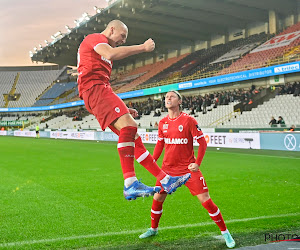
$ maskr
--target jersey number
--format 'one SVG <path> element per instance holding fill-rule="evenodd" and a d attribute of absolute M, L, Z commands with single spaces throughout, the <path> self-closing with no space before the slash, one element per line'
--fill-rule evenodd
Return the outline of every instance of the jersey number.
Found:
<path fill-rule="evenodd" d="M 206 189 L 207 188 L 206 185 L 204 178 L 205 177 L 200 177 L 200 181 L 204 182 L 203 183 L 203 187 Z"/>

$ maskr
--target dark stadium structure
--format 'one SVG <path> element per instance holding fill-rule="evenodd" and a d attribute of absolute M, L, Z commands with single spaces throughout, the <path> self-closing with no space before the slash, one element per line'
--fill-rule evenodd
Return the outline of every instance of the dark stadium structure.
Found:
<path fill-rule="evenodd" d="M 62 35 L 47 46 L 33 53 L 32 57 L 32 61 L 55 63 L 61 65 L 76 65 L 77 50 L 80 43 L 86 35 L 104 30 L 108 22 L 114 19 L 119 19 L 126 23 L 129 29 L 129 35 L 126 45 L 131 45 L 144 42 L 150 36 L 156 43 L 156 49 L 153 53 L 157 55 L 166 53 L 169 49 L 176 49 L 183 45 L 193 46 L 196 41 L 210 41 L 213 35 L 223 35 L 227 41 L 226 37 L 229 31 L 234 29 L 241 30 L 245 30 L 246 35 L 250 23 L 261 22 L 269 23 L 268 34 L 276 33 L 285 28 L 278 18 L 288 15 L 293 15 L 294 24 L 297 20 L 299 5 L 297 0 L 266 0 L 262 1 L 258 0 L 190 0 L 186 1 L 178 0 L 118 0 L 113 2 L 110 6 L 104 9 L 99 9 L 97 14 L 73 29 L 68 33 Z M 121 66 L 143 57 L 143 54 L 114 63 L 116 67 Z"/>

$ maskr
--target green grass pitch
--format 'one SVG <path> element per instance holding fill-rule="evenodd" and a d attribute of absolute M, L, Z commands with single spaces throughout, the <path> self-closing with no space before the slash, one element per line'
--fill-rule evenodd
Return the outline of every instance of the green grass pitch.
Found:
<path fill-rule="evenodd" d="M 4 137 L 0 137 L 0 249 L 97 249 L 101 248 L 110 249 L 226 249 L 224 241 L 212 237 L 219 235 L 219 231 L 197 199 L 191 195 L 186 187 L 181 188 L 166 200 L 160 226 L 159 235 L 151 239 L 141 240 L 137 236 L 150 227 L 150 210 L 153 198 L 140 198 L 134 201 L 126 201 L 123 196 L 123 179 L 117 151 L 115 143 L 98 143 L 94 141 L 83 141 Z M 218 151 L 213 148 L 208 148 L 201 169 L 208 185 L 212 199 L 219 207 L 230 231 L 237 242 L 237 247 L 264 243 L 264 233 L 275 233 L 288 232 L 300 234 L 300 154 L 296 152 L 286 152 L 259 150 L 222 149 Z M 155 179 L 141 166 L 136 164 L 137 177 L 148 185 L 154 185 Z M 154 145 L 146 145 L 151 153 Z"/>

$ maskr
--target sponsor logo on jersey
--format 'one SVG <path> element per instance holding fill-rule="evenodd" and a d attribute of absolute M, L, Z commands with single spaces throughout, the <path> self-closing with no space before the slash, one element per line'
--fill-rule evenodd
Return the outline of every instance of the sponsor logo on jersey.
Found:
<path fill-rule="evenodd" d="M 186 138 L 164 138 L 164 142 L 167 144 L 188 144 L 188 139 Z"/>
<path fill-rule="evenodd" d="M 167 124 L 163 124 L 163 130 L 167 130 L 168 129 L 168 125 L 170 124 L 165 123 Z"/>
<path fill-rule="evenodd" d="M 112 69 L 112 62 L 104 57 L 102 56 L 101 55 L 101 59 L 109 64 Z"/>
<path fill-rule="evenodd" d="M 117 107 L 115 108 L 115 112 L 120 113 L 120 109 L 121 108 Z"/>
<path fill-rule="evenodd" d="M 201 129 L 199 125 L 197 123 L 196 127 L 198 131 L 201 131 Z"/>
<path fill-rule="evenodd" d="M 183 125 L 179 125 L 178 129 L 181 133 L 183 130 Z"/>

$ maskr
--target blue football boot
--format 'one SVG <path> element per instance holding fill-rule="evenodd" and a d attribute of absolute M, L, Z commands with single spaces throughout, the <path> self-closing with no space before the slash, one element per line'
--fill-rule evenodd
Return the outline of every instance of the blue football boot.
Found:
<path fill-rule="evenodd" d="M 169 194 L 171 194 L 176 191 L 176 189 L 180 187 L 186 183 L 191 176 L 191 174 L 189 173 L 182 176 L 178 176 L 174 177 L 170 176 L 169 180 L 166 184 L 162 184 L 162 187 L 165 189 L 163 190 Z"/>
<path fill-rule="evenodd" d="M 128 188 L 124 187 L 124 189 L 123 193 L 125 197 L 125 199 L 130 200 L 134 200 L 138 197 L 145 197 L 152 196 L 156 193 L 160 192 L 161 191 L 161 187 L 157 186 L 153 187 L 150 187 L 145 185 L 139 181 L 136 180 L 136 181 L 131 184 Z"/>

